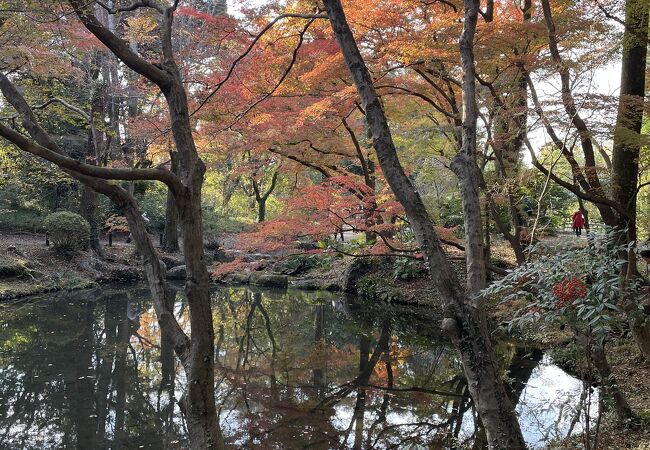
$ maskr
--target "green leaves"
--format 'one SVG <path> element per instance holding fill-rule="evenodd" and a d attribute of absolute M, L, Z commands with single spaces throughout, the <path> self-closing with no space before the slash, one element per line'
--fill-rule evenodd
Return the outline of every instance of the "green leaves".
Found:
<path fill-rule="evenodd" d="M 499 296 L 502 303 L 509 303 L 516 300 L 519 304 L 526 303 L 515 314 L 508 326 L 509 331 L 516 327 L 523 328 L 532 322 L 542 320 L 549 323 L 568 324 L 578 329 L 589 329 L 601 339 L 626 319 L 619 305 L 622 298 L 629 295 L 634 295 L 639 288 L 634 282 L 626 281 L 620 275 L 621 268 L 624 263 L 619 255 L 629 249 L 630 245 L 619 245 L 619 231 L 608 230 L 603 234 L 590 236 L 588 245 L 582 249 L 571 244 L 552 248 L 540 244 L 532 248 L 532 261 L 526 265 L 516 268 L 503 278 L 495 282 L 484 291 L 486 295 Z"/>

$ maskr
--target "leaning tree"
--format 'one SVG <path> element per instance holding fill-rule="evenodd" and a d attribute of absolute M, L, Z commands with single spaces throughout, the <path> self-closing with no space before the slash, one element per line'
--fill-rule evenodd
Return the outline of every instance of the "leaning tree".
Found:
<path fill-rule="evenodd" d="M 3 69 L 0 75 L 0 89 L 4 97 L 20 116 L 22 127 L 12 127 L 0 123 L 0 135 L 21 149 L 56 164 L 71 177 L 107 196 L 125 212 L 138 252 L 142 257 L 156 312 L 163 336 L 171 341 L 188 378 L 187 389 L 181 402 L 187 421 L 190 440 L 193 448 L 224 448 L 214 397 L 214 336 L 209 287 L 209 277 L 204 258 L 201 203 L 201 196 L 205 167 L 199 155 L 193 138 L 187 97 L 180 69 L 175 58 L 172 42 L 172 28 L 177 1 L 171 5 L 158 1 L 138 1 L 124 8 L 112 7 L 110 3 L 69 0 L 69 5 L 81 24 L 127 67 L 154 85 L 165 98 L 178 160 L 178 172 L 174 173 L 163 168 L 107 168 L 84 163 L 69 157 L 39 122 L 34 112 L 15 84 L 15 75 L 20 68 L 11 66 L 12 60 L 3 61 Z M 113 180 L 154 180 L 165 183 L 174 196 L 184 245 L 184 256 L 187 269 L 185 292 L 189 306 L 191 334 L 187 334 L 178 323 L 165 299 L 165 272 L 146 230 L 140 209 L 131 193 Z M 157 43 L 158 62 L 151 62 L 99 20 L 96 13 L 100 8 L 110 15 L 141 9 L 155 17 L 159 35 Z"/>
<path fill-rule="evenodd" d="M 340 0 L 325 0 L 324 4 L 333 30 L 357 89 L 380 166 L 388 183 L 407 214 L 417 240 L 428 262 L 432 279 L 444 304 L 447 317 L 442 323 L 460 354 L 469 390 L 485 430 L 490 448 L 526 449 L 514 408 L 500 378 L 485 316 L 481 311 L 480 292 L 485 283 L 485 264 L 483 250 L 479 196 L 479 171 L 476 161 L 476 130 L 478 110 L 476 104 L 475 81 L 474 42 L 479 6 L 479 0 L 464 0 L 464 26 L 460 41 L 460 50 L 463 73 L 463 102 L 462 147 L 452 162 L 452 168 L 459 180 L 463 202 L 466 241 L 467 289 L 461 285 L 444 252 L 429 215 L 420 196 L 401 165 L 386 116 L 369 71 L 360 52 L 348 23 Z"/>

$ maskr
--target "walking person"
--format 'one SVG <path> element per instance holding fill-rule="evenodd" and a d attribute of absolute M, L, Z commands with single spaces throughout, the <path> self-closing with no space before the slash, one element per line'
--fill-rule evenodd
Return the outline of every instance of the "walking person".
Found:
<path fill-rule="evenodd" d="M 583 214 L 581 210 L 578 210 L 573 214 L 572 219 L 572 227 L 577 237 L 580 237 L 582 232 L 582 228 L 584 227 L 585 223 L 585 219 Z"/>

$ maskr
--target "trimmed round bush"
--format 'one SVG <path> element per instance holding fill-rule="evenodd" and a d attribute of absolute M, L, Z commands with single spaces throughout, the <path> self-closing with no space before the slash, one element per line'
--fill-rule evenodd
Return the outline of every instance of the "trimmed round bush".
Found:
<path fill-rule="evenodd" d="M 89 247 L 90 227 L 87 221 L 81 215 L 67 211 L 61 211 L 50 214 L 46 217 L 44 223 L 45 228 L 55 249 L 65 254 L 69 254 Z"/>

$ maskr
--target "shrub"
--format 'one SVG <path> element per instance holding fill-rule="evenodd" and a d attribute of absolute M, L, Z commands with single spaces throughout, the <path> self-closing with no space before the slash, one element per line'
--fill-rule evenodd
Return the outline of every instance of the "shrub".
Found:
<path fill-rule="evenodd" d="M 602 341 L 607 333 L 613 329 L 622 327 L 626 319 L 620 304 L 623 298 L 633 298 L 641 296 L 638 283 L 630 281 L 624 282 L 619 275 L 623 261 L 619 258 L 619 254 L 628 250 L 627 246 L 618 244 L 620 231 L 608 230 L 603 235 L 592 233 L 587 248 L 574 247 L 572 242 L 565 246 L 558 245 L 548 248 L 541 244 L 531 247 L 534 257 L 532 261 L 511 271 L 503 278 L 495 282 L 483 292 L 487 294 L 501 296 L 504 303 L 518 299 L 527 299 L 527 306 L 516 312 L 514 318 L 510 324 L 523 326 L 530 322 L 541 320 L 546 323 L 567 324 L 578 330 L 587 330 Z"/>
<path fill-rule="evenodd" d="M 10 232 L 41 232 L 44 214 L 36 210 L 26 209 L 22 208 L 16 209 L 6 209 L 0 208 L 0 230 Z"/>
<path fill-rule="evenodd" d="M 393 263 L 393 278 L 396 280 L 406 280 L 406 281 L 415 279 L 425 274 L 426 272 L 423 262 L 412 258 L 405 258 L 397 258 Z"/>
<path fill-rule="evenodd" d="M 314 269 L 320 269 L 324 271 L 329 270 L 335 257 L 331 255 L 317 254 L 302 254 L 291 256 L 277 265 L 276 269 L 279 273 L 287 275 L 298 275 Z"/>
<path fill-rule="evenodd" d="M 90 233 L 90 227 L 87 221 L 81 216 L 75 213 L 64 211 L 53 213 L 47 216 L 44 222 L 44 226 L 47 231 L 55 249 L 63 254 L 68 255 L 77 251 L 88 248 Z"/>
<path fill-rule="evenodd" d="M 398 300 L 398 294 L 394 291 L 393 286 L 382 277 L 370 275 L 360 278 L 356 286 L 358 296 L 362 299 L 368 301 L 377 301 L 389 303 Z"/>

